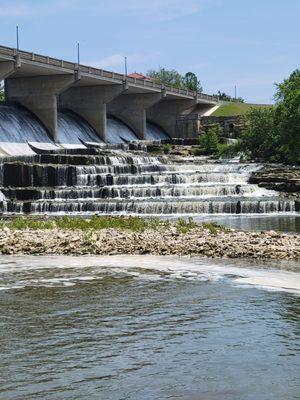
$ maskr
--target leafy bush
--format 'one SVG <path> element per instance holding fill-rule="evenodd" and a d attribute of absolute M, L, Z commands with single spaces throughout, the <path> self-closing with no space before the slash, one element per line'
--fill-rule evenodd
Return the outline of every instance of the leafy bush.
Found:
<path fill-rule="evenodd" d="M 240 148 L 240 143 L 239 141 L 233 144 L 219 143 L 218 146 L 218 151 L 217 153 L 218 157 L 223 158 L 232 158 L 238 155 Z"/>
<path fill-rule="evenodd" d="M 210 155 L 217 154 L 218 150 L 219 140 L 218 131 L 218 127 L 210 127 L 206 132 L 202 133 L 199 137 L 199 146 L 202 151 L 202 154 L 206 155 Z"/>

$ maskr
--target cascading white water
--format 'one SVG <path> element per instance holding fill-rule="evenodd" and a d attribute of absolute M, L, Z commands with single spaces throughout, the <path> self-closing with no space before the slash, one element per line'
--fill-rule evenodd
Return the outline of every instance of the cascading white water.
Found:
<path fill-rule="evenodd" d="M 57 166 L 55 170 L 55 188 L 49 186 L 48 168 L 42 169 L 43 173 L 39 172 L 40 187 L 29 187 L 25 189 L 11 188 L 3 190 L 6 197 L 15 201 L 7 204 L 7 212 L 22 212 L 22 200 L 27 199 L 27 211 L 34 213 L 78 213 L 141 214 L 151 215 L 172 214 L 257 214 L 285 212 L 295 212 L 295 201 L 279 197 L 277 193 L 248 183 L 249 174 L 261 167 L 254 164 L 224 163 L 217 163 L 206 160 L 192 163 L 171 163 L 162 158 L 134 155 L 116 151 L 114 155 L 101 156 L 97 158 L 97 165 L 72 166 L 71 177 L 67 166 Z M 72 182 L 70 187 L 70 178 Z"/>

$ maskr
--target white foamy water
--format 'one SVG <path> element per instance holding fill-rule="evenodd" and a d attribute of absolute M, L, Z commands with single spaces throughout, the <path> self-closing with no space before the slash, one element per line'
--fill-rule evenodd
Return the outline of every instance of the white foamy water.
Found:
<path fill-rule="evenodd" d="M 295 261 L 283 262 L 278 261 L 232 260 L 216 260 L 171 256 L 83 256 L 79 257 L 63 256 L 0 256 L 0 290 L 18 289 L 35 286 L 72 286 L 78 284 L 82 281 L 86 282 L 100 280 L 108 273 L 114 276 L 125 275 L 138 280 L 176 279 L 183 280 L 206 281 L 211 282 L 225 280 L 230 284 L 248 287 L 250 285 L 266 290 L 285 291 L 300 295 L 300 262 Z"/>

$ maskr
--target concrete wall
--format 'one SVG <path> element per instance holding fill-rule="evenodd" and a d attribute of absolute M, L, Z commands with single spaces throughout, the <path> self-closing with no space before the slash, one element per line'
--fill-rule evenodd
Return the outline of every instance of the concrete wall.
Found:
<path fill-rule="evenodd" d="M 5 61 L 7 62 L 0 62 L 0 81 L 5 79 L 15 71 L 15 62 L 9 61 Z"/>

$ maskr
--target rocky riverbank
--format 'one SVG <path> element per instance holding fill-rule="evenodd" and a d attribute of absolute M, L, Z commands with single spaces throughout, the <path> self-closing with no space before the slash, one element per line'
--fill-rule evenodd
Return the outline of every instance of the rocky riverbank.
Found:
<path fill-rule="evenodd" d="M 300 236 L 283 234 L 272 231 L 266 232 L 249 232 L 230 230 L 219 228 L 207 229 L 202 226 L 195 226 L 187 232 L 183 232 L 180 228 L 174 225 L 140 231 L 133 231 L 121 229 L 82 230 L 54 229 L 27 229 L 15 230 L 5 226 L 0 231 L 0 254 L 35 254 L 42 255 L 56 254 L 81 255 L 86 254 L 107 255 L 124 254 L 185 255 L 210 257 L 272 259 L 300 259 Z"/>
<path fill-rule="evenodd" d="M 258 171 L 253 173 L 251 177 L 249 182 L 256 184 L 267 189 L 276 190 L 287 194 L 292 195 L 300 199 L 300 167 L 280 166 L 268 165 Z"/>

